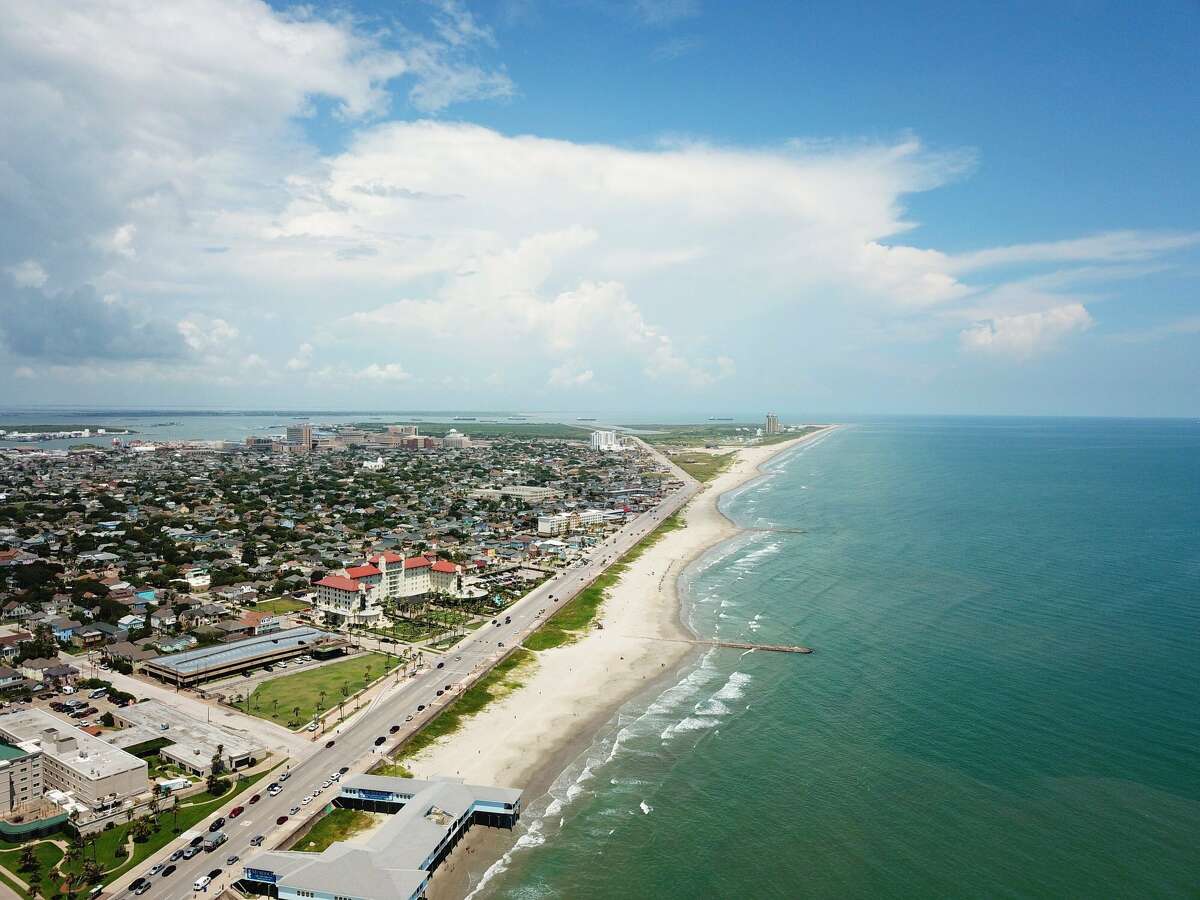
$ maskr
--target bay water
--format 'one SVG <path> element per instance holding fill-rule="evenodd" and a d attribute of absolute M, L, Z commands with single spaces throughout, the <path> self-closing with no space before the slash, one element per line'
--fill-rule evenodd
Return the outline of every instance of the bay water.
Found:
<path fill-rule="evenodd" d="M 694 563 L 682 578 L 685 617 L 700 636 L 813 646 L 812 656 L 711 649 L 696 658 L 675 683 L 635 699 L 523 819 L 517 848 L 490 872 L 477 895 L 508 898 L 893 897 L 1196 897 L 1200 888 L 1200 424 L 1183 421 L 964 419 L 902 419 L 852 424 L 774 460 L 767 476 L 724 498 L 723 510 L 748 531 Z"/>

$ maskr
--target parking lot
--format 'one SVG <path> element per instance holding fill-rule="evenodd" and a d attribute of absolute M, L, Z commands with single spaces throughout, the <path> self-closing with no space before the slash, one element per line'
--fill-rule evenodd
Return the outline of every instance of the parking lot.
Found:
<path fill-rule="evenodd" d="M 92 725 L 104 727 L 100 721 L 104 714 L 111 712 L 118 707 L 108 698 L 106 691 L 98 696 L 91 696 L 100 691 L 83 688 L 66 688 L 62 690 L 47 690 L 36 693 L 32 701 L 28 703 L 21 702 L 5 703 L 0 706 L 0 714 L 30 708 L 39 708 L 75 727 L 86 727 Z M 78 707 L 74 711 L 66 707 Z"/>

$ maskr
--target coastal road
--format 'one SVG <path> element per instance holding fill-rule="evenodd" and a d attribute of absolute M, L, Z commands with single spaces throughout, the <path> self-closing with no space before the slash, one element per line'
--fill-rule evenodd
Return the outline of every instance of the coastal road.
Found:
<path fill-rule="evenodd" d="M 176 870 L 166 879 L 156 875 L 147 897 L 193 900 L 192 882 L 216 868 L 223 871 L 206 892 L 213 895 L 240 876 L 242 867 L 255 852 L 249 841 L 257 835 L 265 835 L 264 849 L 273 848 L 305 820 L 318 814 L 336 794 L 336 784 L 306 806 L 301 800 L 343 766 L 350 775 L 366 771 L 388 751 L 414 733 L 476 679 L 480 678 L 525 638 L 665 519 L 679 510 L 701 486 L 655 450 L 643 445 L 683 483 L 678 489 L 593 549 L 587 562 L 551 577 L 497 617 L 497 625 L 485 624 L 440 657 L 428 656 L 429 665 L 412 677 L 396 681 L 341 726 L 322 735 L 313 745 L 318 751 L 289 766 L 283 792 L 276 797 L 266 795 L 267 777 L 141 865 L 114 882 L 104 896 L 130 896 L 128 884 L 155 864 L 166 863 L 171 852 L 185 847 L 194 836 L 207 833 L 209 822 L 240 804 L 246 812 L 222 826 L 229 840 L 215 851 L 175 862 Z M 230 854 L 241 858 L 231 867 L 224 863 Z M 275 826 L 280 816 L 289 816 L 285 825 Z M 260 798 L 256 804 L 248 802 L 257 793 Z M 389 734 L 391 726 L 400 726 L 395 734 Z M 290 809 L 299 806 L 301 810 L 293 816 Z"/>

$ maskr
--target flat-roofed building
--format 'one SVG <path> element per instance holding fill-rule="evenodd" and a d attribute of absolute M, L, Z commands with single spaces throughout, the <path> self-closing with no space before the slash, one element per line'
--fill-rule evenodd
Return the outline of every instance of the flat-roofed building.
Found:
<path fill-rule="evenodd" d="M 177 686 L 187 686 L 230 675 L 311 652 L 315 647 L 342 642 L 331 633 L 310 627 L 299 627 L 156 658 L 143 664 L 143 672 Z"/>
<path fill-rule="evenodd" d="M 114 746 L 131 751 L 153 742 L 165 740 L 170 744 L 159 749 L 160 756 L 173 761 L 195 775 L 208 776 L 219 747 L 225 768 L 230 771 L 253 765 L 267 756 L 266 748 L 247 732 L 234 731 L 213 723 L 201 721 L 174 707 L 154 699 L 149 699 L 112 711 L 114 721 L 122 730 L 105 736 L 105 740 Z"/>
<path fill-rule="evenodd" d="M 470 492 L 470 497 L 478 499 L 500 499 L 504 497 L 509 497 L 524 500 L 530 502 L 542 502 L 557 499 L 563 496 L 563 491 L 548 487 L 525 485 L 502 485 L 496 487 L 476 489 Z"/>
<path fill-rule="evenodd" d="M 43 769 L 40 750 L 32 749 L 28 750 L 6 743 L 0 743 L 0 815 L 6 816 L 13 812 L 39 802 L 43 794 Z"/>
<path fill-rule="evenodd" d="M 147 762 L 85 732 L 40 709 L 31 708 L 0 716 L 0 739 L 30 753 L 40 750 L 43 790 L 61 790 L 95 810 L 148 791 Z"/>
<path fill-rule="evenodd" d="M 354 898 L 358 900 L 414 900 L 424 896 L 431 875 L 473 823 L 511 828 L 520 817 L 522 791 L 516 789 L 467 785 L 456 779 L 421 780 L 365 775 L 346 778 L 333 802 L 336 806 L 391 814 L 391 818 L 363 842 L 338 842 L 319 853 L 276 851 L 263 852 L 245 860 L 241 885 L 250 892 L 290 900 L 304 898 Z"/>

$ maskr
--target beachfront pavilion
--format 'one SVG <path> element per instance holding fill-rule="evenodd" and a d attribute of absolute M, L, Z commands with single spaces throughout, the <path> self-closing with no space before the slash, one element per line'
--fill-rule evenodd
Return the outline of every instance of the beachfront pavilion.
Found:
<path fill-rule="evenodd" d="M 343 807 L 391 814 L 389 820 L 363 842 L 337 842 L 320 853 L 267 851 L 246 860 L 241 886 L 252 893 L 288 900 L 414 900 L 423 897 L 432 873 L 474 823 L 511 828 L 520 816 L 521 791 L 517 789 L 468 785 L 452 778 L 425 780 L 363 775 L 346 779 L 334 804 Z"/>

